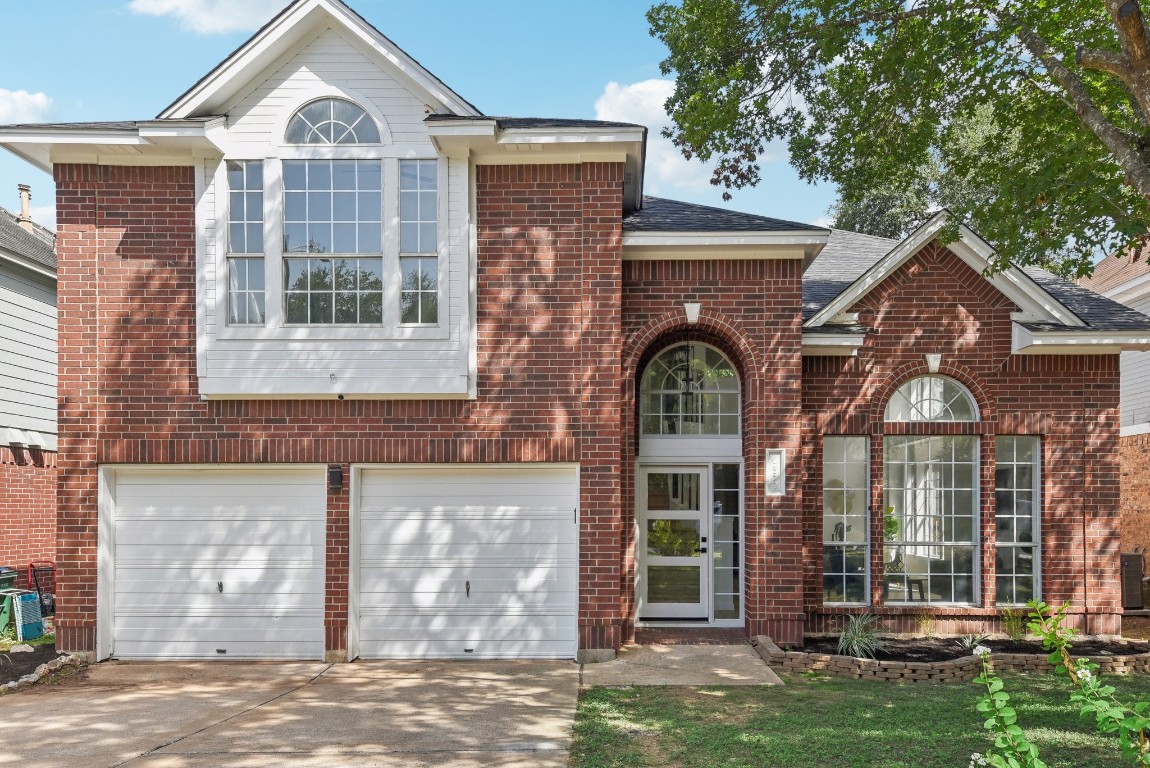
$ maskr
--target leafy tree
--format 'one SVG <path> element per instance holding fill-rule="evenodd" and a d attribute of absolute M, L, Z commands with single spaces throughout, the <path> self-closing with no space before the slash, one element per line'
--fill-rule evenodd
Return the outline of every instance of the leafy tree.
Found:
<path fill-rule="evenodd" d="M 685 155 L 716 163 L 712 182 L 732 190 L 760 182 L 759 160 L 770 140 L 786 141 L 792 163 L 804 179 L 837 183 L 841 196 L 838 216 L 877 218 L 878 226 L 906 230 L 907 216 L 883 208 L 893 200 L 905 206 L 945 204 L 997 246 L 1000 262 L 1044 263 L 1069 276 L 1089 273 L 1095 255 L 1136 243 L 1150 221 L 1150 37 L 1136 0 L 683 0 L 658 4 L 647 13 L 652 32 L 670 48 L 662 70 L 676 75 L 676 88 L 667 105 L 675 125 L 667 133 Z"/>

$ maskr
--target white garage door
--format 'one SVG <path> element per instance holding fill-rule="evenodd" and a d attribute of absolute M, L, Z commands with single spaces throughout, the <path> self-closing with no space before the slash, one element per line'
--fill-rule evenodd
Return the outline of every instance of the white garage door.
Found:
<path fill-rule="evenodd" d="M 360 476 L 360 656 L 364 658 L 573 658 L 577 649 L 577 469 L 573 466 L 498 465 L 494 466 L 364 468 Z"/>
<path fill-rule="evenodd" d="M 116 470 L 112 484 L 114 540 L 114 604 L 112 653 L 116 658 L 322 659 L 324 655 L 324 588 L 326 497 L 323 467 L 278 469 L 216 469 Z"/>

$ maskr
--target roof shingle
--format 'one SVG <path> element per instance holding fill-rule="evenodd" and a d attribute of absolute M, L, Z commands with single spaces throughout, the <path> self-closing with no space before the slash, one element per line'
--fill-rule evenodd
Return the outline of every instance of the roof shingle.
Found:
<path fill-rule="evenodd" d="M 626 215 L 623 220 L 623 232 L 774 232 L 795 231 L 822 233 L 828 230 L 817 226 L 712 207 L 648 196 L 643 196 L 643 208 Z"/>
<path fill-rule="evenodd" d="M 28 259 L 36 263 L 54 270 L 57 268 L 57 259 L 54 247 L 46 238 L 27 232 L 17 221 L 16 215 L 0 207 L 0 248 Z M 46 229 L 41 228 L 42 232 L 49 233 Z"/>

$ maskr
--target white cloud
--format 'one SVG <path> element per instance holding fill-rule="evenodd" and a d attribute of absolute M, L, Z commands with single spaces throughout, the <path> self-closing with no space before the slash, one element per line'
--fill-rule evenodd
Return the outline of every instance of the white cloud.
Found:
<path fill-rule="evenodd" d="M 825 215 L 819 217 L 811 223 L 814 226 L 822 228 L 832 228 L 833 224 L 833 220 Z"/>
<path fill-rule="evenodd" d="M 652 79 L 630 84 L 608 83 L 595 105 L 597 120 L 637 123 L 648 127 L 645 185 L 650 192 L 659 195 L 675 190 L 685 191 L 710 189 L 711 169 L 697 160 L 686 160 L 672 142 L 661 135 L 662 129 L 672 123 L 663 106 L 674 91 L 674 82 L 670 80 Z"/>
<path fill-rule="evenodd" d="M 51 112 L 53 105 L 53 100 L 43 92 L 31 93 L 24 90 L 12 91 L 0 88 L 0 124 L 43 122 Z"/>
<path fill-rule="evenodd" d="M 157 16 L 171 15 L 178 18 L 183 29 L 205 34 L 229 33 L 240 31 L 254 31 L 268 21 L 287 4 L 288 0 L 132 0 L 127 7 L 135 13 Z"/>
<path fill-rule="evenodd" d="M 33 221 L 38 224 L 52 230 L 56 230 L 56 208 L 54 204 L 41 206 L 30 206 L 30 215 Z"/>

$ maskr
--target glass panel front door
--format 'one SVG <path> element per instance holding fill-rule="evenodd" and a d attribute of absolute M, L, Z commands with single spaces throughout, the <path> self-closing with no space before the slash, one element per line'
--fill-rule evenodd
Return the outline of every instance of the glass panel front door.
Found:
<path fill-rule="evenodd" d="M 711 575 L 711 559 L 708 552 L 711 535 L 711 505 L 708 473 L 704 468 L 642 469 L 640 476 L 640 554 L 642 563 L 640 577 L 640 619 L 710 619 Z"/>

